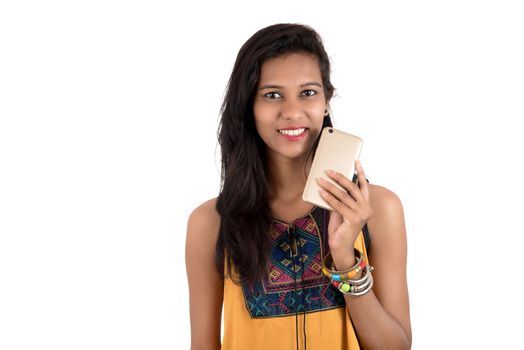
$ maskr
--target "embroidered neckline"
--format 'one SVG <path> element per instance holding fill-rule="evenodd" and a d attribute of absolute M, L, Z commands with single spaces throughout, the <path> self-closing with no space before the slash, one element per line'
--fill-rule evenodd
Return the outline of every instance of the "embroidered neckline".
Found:
<path fill-rule="evenodd" d="M 330 212 L 315 204 L 308 212 L 288 223 L 279 219 L 271 218 L 273 223 L 270 232 L 272 249 L 267 268 L 267 274 L 252 284 L 246 283 L 242 284 L 243 301 L 252 319 L 283 317 L 305 313 L 319 312 L 339 308 L 344 308 L 346 304 L 343 295 L 331 284 L 329 279 L 321 271 L 324 254 L 329 251 L 327 224 Z M 293 235 L 297 248 L 293 254 L 291 247 Z M 296 226 L 292 234 L 289 230 L 291 225 Z"/>
<path fill-rule="evenodd" d="M 290 226 L 301 220 L 308 217 L 318 208 L 320 208 L 316 205 L 314 205 L 307 213 L 295 219 L 289 223 L 286 222 L 282 220 L 271 217 L 271 220 L 282 224 L 286 226 Z"/>

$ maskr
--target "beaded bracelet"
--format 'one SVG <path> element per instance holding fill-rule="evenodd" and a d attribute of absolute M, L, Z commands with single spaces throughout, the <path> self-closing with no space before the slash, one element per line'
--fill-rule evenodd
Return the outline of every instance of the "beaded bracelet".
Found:
<path fill-rule="evenodd" d="M 336 271 L 331 254 L 332 253 L 327 254 L 324 260 L 322 271 L 325 275 L 331 279 L 331 284 L 335 287 L 342 293 L 353 297 L 357 297 L 365 294 L 369 292 L 373 285 L 373 278 L 371 273 L 374 269 L 373 267 L 365 262 L 363 258 L 363 254 L 356 248 L 354 249 L 356 262 L 355 265 L 343 271 Z M 362 275 L 358 278 L 354 279 L 360 271 L 363 271 Z M 331 266 L 331 269 L 328 269 L 327 266 Z"/>
<path fill-rule="evenodd" d="M 341 283 L 339 287 L 337 287 L 339 291 L 343 294 L 346 294 L 352 297 L 357 297 L 365 294 L 370 291 L 373 286 L 373 275 L 370 274 L 368 279 L 367 277 L 367 282 L 361 286 L 357 287 L 348 285 L 343 282 Z"/>
<path fill-rule="evenodd" d="M 354 248 L 356 262 L 355 265 L 345 270 L 339 271 L 332 269 L 327 268 L 327 266 L 334 266 L 332 256 L 330 251 L 324 259 L 324 263 L 322 267 L 322 272 L 329 278 L 333 280 L 340 281 L 345 281 L 355 277 L 367 264 L 363 259 L 363 255 L 358 249 Z"/>
<path fill-rule="evenodd" d="M 332 280 L 331 284 L 344 294 L 347 294 L 351 296 L 359 296 L 367 293 L 371 288 L 373 284 L 373 279 L 371 273 L 373 271 L 373 267 L 370 265 L 365 265 L 363 273 L 363 277 L 359 279 L 353 279 L 346 281 L 340 281 Z"/>

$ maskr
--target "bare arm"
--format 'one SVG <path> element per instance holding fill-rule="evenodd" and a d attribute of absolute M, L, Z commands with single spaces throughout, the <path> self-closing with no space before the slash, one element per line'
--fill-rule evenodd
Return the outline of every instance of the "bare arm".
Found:
<path fill-rule="evenodd" d="M 211 199 L 198 207 L 191 213 L 188 220 L 185 252 L 186 270 L 189 288 L 191 335 L 191 350 L 215 349 L 219 350 L 221 346 L 221 318 L 223 299 L 223 282 L 219 275 L 214 262 L 215 246 L 218 235 L 219 222 L 220 218 L 215 209 L 215 200 Z"/>
<path fill-rule="evenodd" d="M 406 273 L 407 253 L 407 243 L 403 209 L 399 198 L 392 192 L 382 186 L 369 186 L 374 188 L 370 192 L 370 199 L 373 210 L 373 216 L 367 221 L 372 243 L 369 256 L 370 263 L 375 269 L 373 273 L 374 282 L 373 289 L 365 295 L 358 297 L 344 296 L 353 323 L 360 342 L 363 349 L 410 349 L 412 341 Z M 351 266 L 354 262 L 354 257 L 346 261 L 335 262 L 337 266 Z"/>

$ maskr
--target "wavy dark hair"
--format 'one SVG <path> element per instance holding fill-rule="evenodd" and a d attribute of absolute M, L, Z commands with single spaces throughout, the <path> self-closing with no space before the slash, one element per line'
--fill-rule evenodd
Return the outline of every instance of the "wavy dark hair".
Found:
<path fill-rule="evenodd" d="M 228 83 L 220 112 L 221 118 L 217 134 L 221 150 L 221 189 L 216 202 L 216 209 L 221 219 L 215 254 L 215 265 L 220 274 L 224 279 L 224 262 L 227 255 L 227 271 L 232 280 L 238 284 L 231 272 L 232 265 L 242 281 L 250 283 L 260 279 L 266 271 L 266 267 L 271 251 L 271 240 L 269 234 L 271 222 L 271 211 L 269 205 L 268 169 L 265 144 L 256 130 L 253 109 L 253 105 L 262 65 L 266 60 L 292 53 L 304 52 L 314 55 L 318 60 L 326 102 L 333 96 L 334 88 L 330 80 L 330 62 L 319 34 L 309 26 L 295 23 L 284 23 L 268 26 L 258 31 L 247 40 L 239 51 Z M 314 154 L 318 145 L 319 136 L 308 154 L 305 164 Z M 324 119 L 322 128 L 333 125 L 329 113 Z"/>

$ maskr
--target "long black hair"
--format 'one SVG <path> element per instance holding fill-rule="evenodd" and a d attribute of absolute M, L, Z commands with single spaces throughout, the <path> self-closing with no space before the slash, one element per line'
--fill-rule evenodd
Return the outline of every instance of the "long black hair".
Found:
<path fill-rule="evenodd" d="M 287 54 L 300 52 L 313 54 L 318 60 L 326 102 L 330 100 L 334 92 L 330 79 L 330 62 L 319 34 L 309 26 L 295 23 L 283 23 L 269 26 L 258 31 L 247 40 L 239 51 L 227 86 L 225 96 L 220 110 L 221 118 L 217 135 L 221 150 L 221 188 L 216 203 L 216 209 L 221 219 L 216 248 L 215 261 L 217 269 L 224 278 L 224 264 L 226 255 L 228 274 L 236 284 L 231 269 L 233 265 L 241 280 L 250 283 L 260 279 L 264 275 L 271 250 L 271 240 L 269 234 L 272 216 L 269 204 L 268 169 L 265 145 L 255 128 L 253 105 L 256 89 L 259 82 L 261 67 L 266 60 Z M 308 154 L 307 159 L 314 155 L 319 142 L 319 136 Z M 329 113 L 324 119 L 322 128 L 333 125 Z"/>

